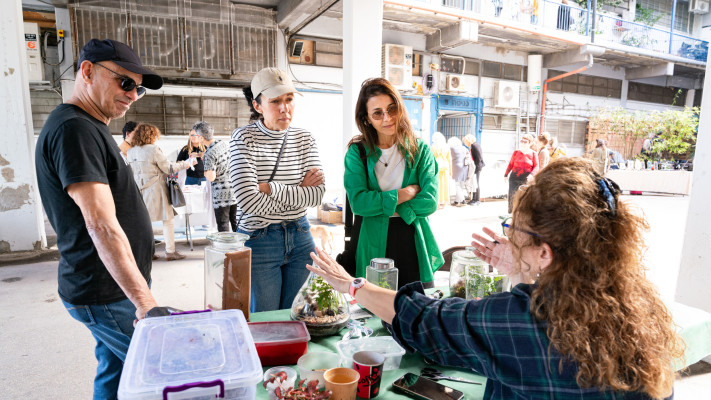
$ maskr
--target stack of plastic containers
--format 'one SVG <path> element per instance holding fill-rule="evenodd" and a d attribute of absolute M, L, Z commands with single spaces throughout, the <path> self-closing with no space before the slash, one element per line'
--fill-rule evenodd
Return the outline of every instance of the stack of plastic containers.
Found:
<path fill-rule="evenodd" d="M 242 312 L 238 310 L 190 313 L 165 317 L 149 318 L 139 321 L 131 342 L 120 381 L 118 396 L 121 400 L 183 399 L 200 400 L 214 399 L 216 395 L 232 400 L 254 399 L 256 395 L 256 386 L 262 379 L 262 367 L 249 329 Z"/>

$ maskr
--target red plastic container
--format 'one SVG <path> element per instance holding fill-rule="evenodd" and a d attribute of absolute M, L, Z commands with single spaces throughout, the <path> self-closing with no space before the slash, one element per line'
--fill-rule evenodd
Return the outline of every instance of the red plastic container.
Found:
<path fill-rule="evenodd" d="M 304 322 L 300 321 L 272 321 L 268 322 L 252 322 L 248 323 L 256 348 L 258 355 L 263 366 L 284 365 L 291 365 L 296 364 L 299 358 L 307 352 L 308 343 L 310 340 L 310 335 Z"/>

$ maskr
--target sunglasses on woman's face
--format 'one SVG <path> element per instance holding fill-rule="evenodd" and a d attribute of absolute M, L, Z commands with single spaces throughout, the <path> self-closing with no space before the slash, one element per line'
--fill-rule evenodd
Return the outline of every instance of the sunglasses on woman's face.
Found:
<path fill-rule="evenodd" d="M 97 62 L 93 64 L 97 65 L 111 72 L 120 78 L 120 88 L 126 92 L 129 92 L 135 89 L 138 96 L 140 97 L 144 95 L 146 91 L 146 88 L 138 85 L 136 83 L 133 79 L 124 75 L 118 73 L 102 65 Z"/>
<path fill-rule="evenodd" d="M 374 120 L 382 120 L 384 117 L 385 113 L 387 113 L 389 117 L 393 118 L 397 116 L 398 112 L 398 110 L 397 105 L 393 104 L 391 104 L 387 109 L 386 111 L 379 109 L 375 111 L 371 114 L 371 118 Z"/>

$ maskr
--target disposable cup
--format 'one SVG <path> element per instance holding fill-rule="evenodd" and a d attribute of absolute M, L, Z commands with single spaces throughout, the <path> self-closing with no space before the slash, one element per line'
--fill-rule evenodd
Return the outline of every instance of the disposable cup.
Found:
<path fill-rule="evenodd" d="M 383 354 L 372 351 L 360 351 L 353 354 L 353 369 L 359 373 L 359 379 L 357 387 L 357 396 L 366 399 L 371 399 L 377 397 L 379 391 L 385 358 Z"/>
<path fill-rule="evenodd" d="M 355 370 L 348 368 L 333 368 L 328 370 L 324 374 L 324 378 L 326 382 L 325 387 L 333 393 L 331 399 L 344 400 L 355 400 L 358 381 L 361 375 Z"/>

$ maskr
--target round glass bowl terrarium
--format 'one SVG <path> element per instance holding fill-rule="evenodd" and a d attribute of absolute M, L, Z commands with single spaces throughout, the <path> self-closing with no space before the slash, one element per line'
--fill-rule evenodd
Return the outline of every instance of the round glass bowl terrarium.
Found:
<path fill-rule="evenodd" d="M 452 256 L 449 279 L 450 295 L 452 297 L 466 298 L 467 290 L 467 277 L 475 273 L 488 274 L 489 270 L 489 265 L 476 256 L 474 252 L 474 247 L 467 247 L 466 249 L 454 252 Z M 466 270 L 469 266 L 469 271 Z"/>
<path fill-rule="evenodd" d="M 291 311 L 291 319 L 304 322 L 311 336 L 326 336 L 335 334 L 348 324 L 350 315 L 347 303 L 344 296 L 331 287 L 329 284 L 316 274 L 311 273 L 292 304 Z"/>

